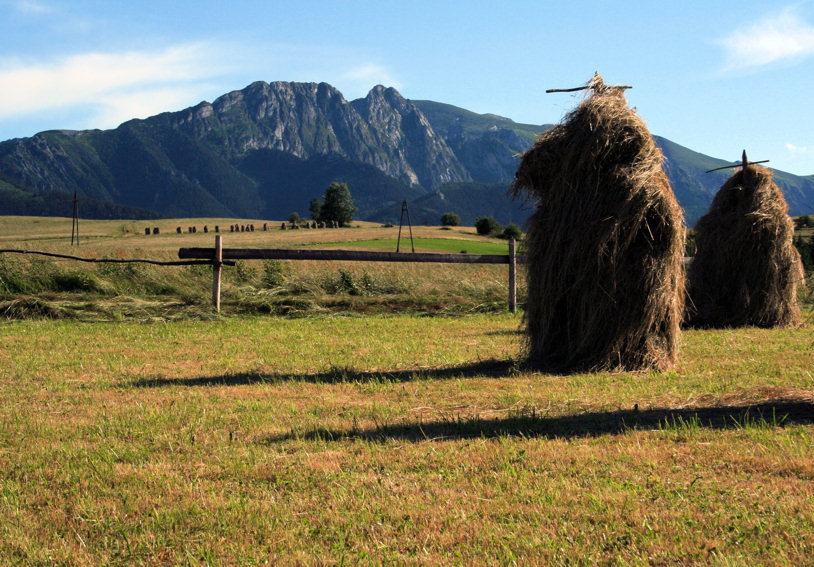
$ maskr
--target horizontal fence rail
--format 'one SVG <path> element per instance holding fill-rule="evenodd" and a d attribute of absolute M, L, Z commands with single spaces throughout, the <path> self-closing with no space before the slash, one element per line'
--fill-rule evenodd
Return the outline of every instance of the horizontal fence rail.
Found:
<path fill-rule="evenodd" d="M 89 263 L 118 263 L 122 264 L 139 263 L 163 266 L 207 265 L 211 264 L 213 260 L 162 261 L 145 259 L 124 259 L 102 258 L 89 258 L 49 252 L 18 249 L 0 249 L 0 254 L 5 253 L 12 253 L 26 255 L 36 255 L 77 261 Z M 234 262 L 224 262 L 228 265 L 234 265 Z"/>
<path fill-rule="evenodd" d="M 214 248 L 180 248 L 178 254 L 179 258 L 209 261 L 213 267 L 213 305 L 216 310 L 220 311 L 221 266 L 231 260 L 305 260 L 328 261 L 404 262 L 423 263 L 492 264 L 507 264 L 509 268 L 509 308 L 512 313 L 516 312 L 516 264 L 526 259 L 516 256 L 516 244 L 513 238 L 509 238 L 509 255 L 452 254 L 383 252 L 319 249 L 313 250 L 291 249 L 260 249 L 222 248 L 222 236 L 216 235 Z"/>
<path fill-rule="evenodd" d="M 443 263 L 484 264 L 510 264 L 510 255 L 443 254 L 433 253 L 406 253 L 340 250 L 262 249 L 239 249 L 222 248 L 222 260 L 251 260 L 258 259 L 344 261 Z M 178 254 L 181 259 L 205 259 L 210 261 L 214 260 L 215 248 L 180 248 Z M 522 263 L 525 259 L 518 255 L 515 260 Z"/>

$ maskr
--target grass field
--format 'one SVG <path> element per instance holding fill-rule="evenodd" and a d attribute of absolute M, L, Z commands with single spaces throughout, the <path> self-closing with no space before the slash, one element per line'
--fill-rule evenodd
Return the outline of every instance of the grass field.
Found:
<path fill-rule="evenodd" d="M 296 316 L 321 312 L 385 313 L 399 312 L 464 313 L 506 310 L 508 298 L 508 270 L 506 266 L 369 263 L 247 261 L 223 270 L 222 310 L 223 314 L 268 313 Z M 72 261 L 6 254 L 0 256 L 0 314 L 15 318 L 45 317 L 93 320 L 211 318 L 211 269 L 207 267 L 158 267 L 146 265 L 83 264 Z M 279 230 L 280 222 L 268 222 L 270 230 L 262 231 L 263 221 L 239 221 L 243 224 L 255 224 L 255 232 L 229 232 L 228 227 L 239 222 L 233 219 L 173 219 L 158 221 L 80 221 L 80 245 L 71 246 L 71 220 L 28 217 L 0 217 L 0 248 L 36 250 L 94 258 L 176 260 L 179 247 L 214 247 L 214 226 L 220 226 L 225 248 L 306 248 L 319 247 L 362 248 L 395 251 L 398 229 L 367 222 L 343 229 Z M 456 227 L 451 230 L 422 226 L 412 228 L 419 251 L 507 254 L 507 241 L 477 235 L 473 227 Z M 144 228 L 160 228 L 159 235 L 144 235 Z M 518 284 L 520 301 L 525 290 L 522 274 Z M 402 250 L 409 250 L 409 240 L 402 239 Z M 198 232 L 187 232 L 192 225 Z"/>
<path fill-rule="evenodd" d="M 327 245 L 331 247 L 352 248 L 360 248 L 374 250 L 395 251 L 398 244 L 401 252 L 411 252 L 414 245 L 416 252 L 455 252 L 471 254 L 500 255 L 508 254 L 508 242 L 500 242 L 478 241 L 473 240 L 463 241 L 458 238 L 416 238 L 411 242 L 409 238 L 402 238 L 400 242 L 396 239 L 392 238 L 373 240 L 350 241 Z"/>
<path fill-rule="evenodd" d="M 670 372 L 552 375 L 529 372 L 522 367 L 521 316 L 505 312 L 506 267 L 247 262 L 225 270 L 225 314 L 216 317 L 207 304 L 212 271 L 207 267 L 94 266 L 0 254 L 0 469 L 0 565 L 449 564 L 624 564 L 805 565 L 814 557 L 814 331 L 809 294 L 805 327 L 787 330 L 736 329 L 682 332 L 678 368 Z M 0 248 L 29 248 L 89 256 L 174 258 L 178 247 L 211 246 L 212 236 L 199 231 L 213 219 L 158 221 L 162 235 L 144 236 L 144 223 L 86 221 L 87 240 L 70 249 L 70 220 L 0 217 Z M 389 246 L 398 229 L 369 224 L 357 229 L 224 233 L 226 247 Z M 455 237 L 455 246 L 504 246 L 506 242 L 477 236 L 472 229 L 414 228 L 415 236 L 428 242 Z M 198 226 L 198 234 L 173 234 L 180 223 Z"/>
<path fill-rule="evenodd" d="M 785 331 L 745 330 L 685 332 L 678 370 L 664 373 L 608 373 L 562 376 L 527 373 L 515 366 L 520 347 L 518 316 L 488 314 L 462 317 L 393 316 L 280 318 L 238 317 L 216 321 L 81 323 L 70 321 L 21 321 L 0 325 L 0 515 L 0 564 L 156 564 L 369 563 L 464 564 L 623 563 L 809 564 L 814 550 L 814 332 L 809 328 Z"/>

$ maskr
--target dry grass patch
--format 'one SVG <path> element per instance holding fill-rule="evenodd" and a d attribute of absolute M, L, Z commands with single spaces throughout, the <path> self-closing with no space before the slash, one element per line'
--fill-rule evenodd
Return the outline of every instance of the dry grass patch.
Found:
<path fill-rule="evenodd" d="M 441 313 L 492 312 L 507 309 L 507 266 L 312 262 L 245 261 L 223 270 L 222 314 L 267 313 L 296 317 L 321 312 L 383 313 L 400 311 Z M 110 264 L 90 265 L 72 261 L 6 254 L 0 256 L 0 316 L 9 319 L 44 318 L 72 318 L 86 320 L 144 320 L 211 319 L 211 268 L 207 266 L 167 267 Z M 70 247 L 70 219 L 44 219 L 28 217 L 0 217 L 0 247 L 26 248 L 87 257 L 140 258 L 175 260 L 180 247 L 213 247 L 214 234 L 166 232 L 162 226 L 160 235 L 144 235 L 135 223 L 116 221 L 86 221 L 88 231 L 95 230 L 99 238 L 83 240 L 79 247 Z M 302 230 L 274 230 L 223 234 L 226 248 L 298 248 L 340 243 L 351 247 L 353 242 L 378 242 L 395 237 L 395 230 L 371 223 L 360 223 L 360 228 Z M 415 227 L 414 235 L 427 241 L 444 234 L 444 242 L 460 242 L 460 249 L 496 245 L 468 227 L 441 233 L 437 227 Z M 162 221 L 170 224 L 228 226 L 230 219 L 185 219 Z M 520 295 L 522 301 L 524 279 L 520 280 Z"/>
<path fill-rule="evenodd" d="M 0 563 L 127 564 L 179 564 L 395 562 L 429 564 L 510 563 L 563 564 L 577 557 L 600 563 L 806 563 L 814 547 L 814 417 L 811 329 L 686 331 L 680 364 L 673 372 L 554 375 L 523 372 L 514 364 L 520 355 L 519 319 L 505 314 L 465 317 L 313 317 L 296 320 L 261 317 L 145 324 L 29 321 L 0 324 L 0 330 Z"/>

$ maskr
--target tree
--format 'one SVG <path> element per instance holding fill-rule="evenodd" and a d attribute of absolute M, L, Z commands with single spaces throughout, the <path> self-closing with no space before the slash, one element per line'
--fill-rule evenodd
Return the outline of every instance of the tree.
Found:
<path fill-rule="evenodd" d="M 520 240 L 522 237 L 522 229 L 516 223 L 511 223 L 505 226 L 501 235 L 505 238 L 508 239 L 512 237 L 516 240 Z"/>
<path fill-rule="evenodd" d="M 309 206 L 310 215 L 312 219 L 318 222 L 322 221 L 321 217 L 322 203 L 319 197 L 314 197 L 311 202 Z"/>
<path fill-rule="evenodd" d="M 812 221 L 809 215 L 802 215 L 795 220 L 795 224 L 797 229 L 803 228 L 807 227 L 812 226 Z"/>
<path fill-rule="evenodd" d="M 290 223 L 295 224 L 299 222 L 300 221 L 300 217 L 298 213 L 297 212 L 293 212 L 289 215 L 288 220 Z"/>
<path fill-rule="evenodd" d="M 477 233 L 481 235 L 487 235 L 500 232 L 502 230 L 502 226 L 491 216 L 489 217 L 480 217 L 476 219 L 475 225 Z"/>
<path fill-rule="evenodd" d="M 354 205 L 349 189 L 345 183 L 332 182 L 326 191 L 320 210 L 319 220 L 323 222 L 337 221 L 340 226 L 345 226 L 353 220 L 353 216 L 357 209 Z"/>
<path fill-rule="evenodd" d="M 444 226 L 459 226 L 461 221 L 460 216 L 453 212 L 446 212 L 441 217 L 441 224 Z"/>

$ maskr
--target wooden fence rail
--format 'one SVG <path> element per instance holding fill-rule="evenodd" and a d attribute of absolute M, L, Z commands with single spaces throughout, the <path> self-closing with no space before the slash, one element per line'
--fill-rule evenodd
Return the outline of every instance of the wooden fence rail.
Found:
<path fill-rule="evenodd" d="M 509 264 L 509 308 L 512 313 L 516 312 L 516 262 L 523 262 L 524 258 L 517 256 L 514 238 L 509 240 L 509 255 L 448 254 L 380 252 L 340 250 L 256 249 L 223 248 L 221 236 L 217 235 L 214 248 L 180 248 L 178 254 L 179 258 L 207 260 L 213 264 L 213 305 L 217 311 L 220 305 L 220 281 L 221 273 L 220 266 L 228 260 L 250 260 L 267 259 L 290 260 L 346 261 L 442 263 L 487 264 Z"/>
<path fill-rule="evenodd" d="M 89 258 L 71 255 L 41 251 L 21 249 L 0 249 L 0 254 L 7 253 L 26 255 L 37 255 L 61 259 L 65 259 L 89 263 L 113 263 L 124 264 L 141 263 L 162 266 L 206 265 L 212 263 L 212 260 L 165 261 L 145 259 L 125 259 L 103 258 Z M 228 265 L 234 265 L 233 261 L 223 262 Z"/>

